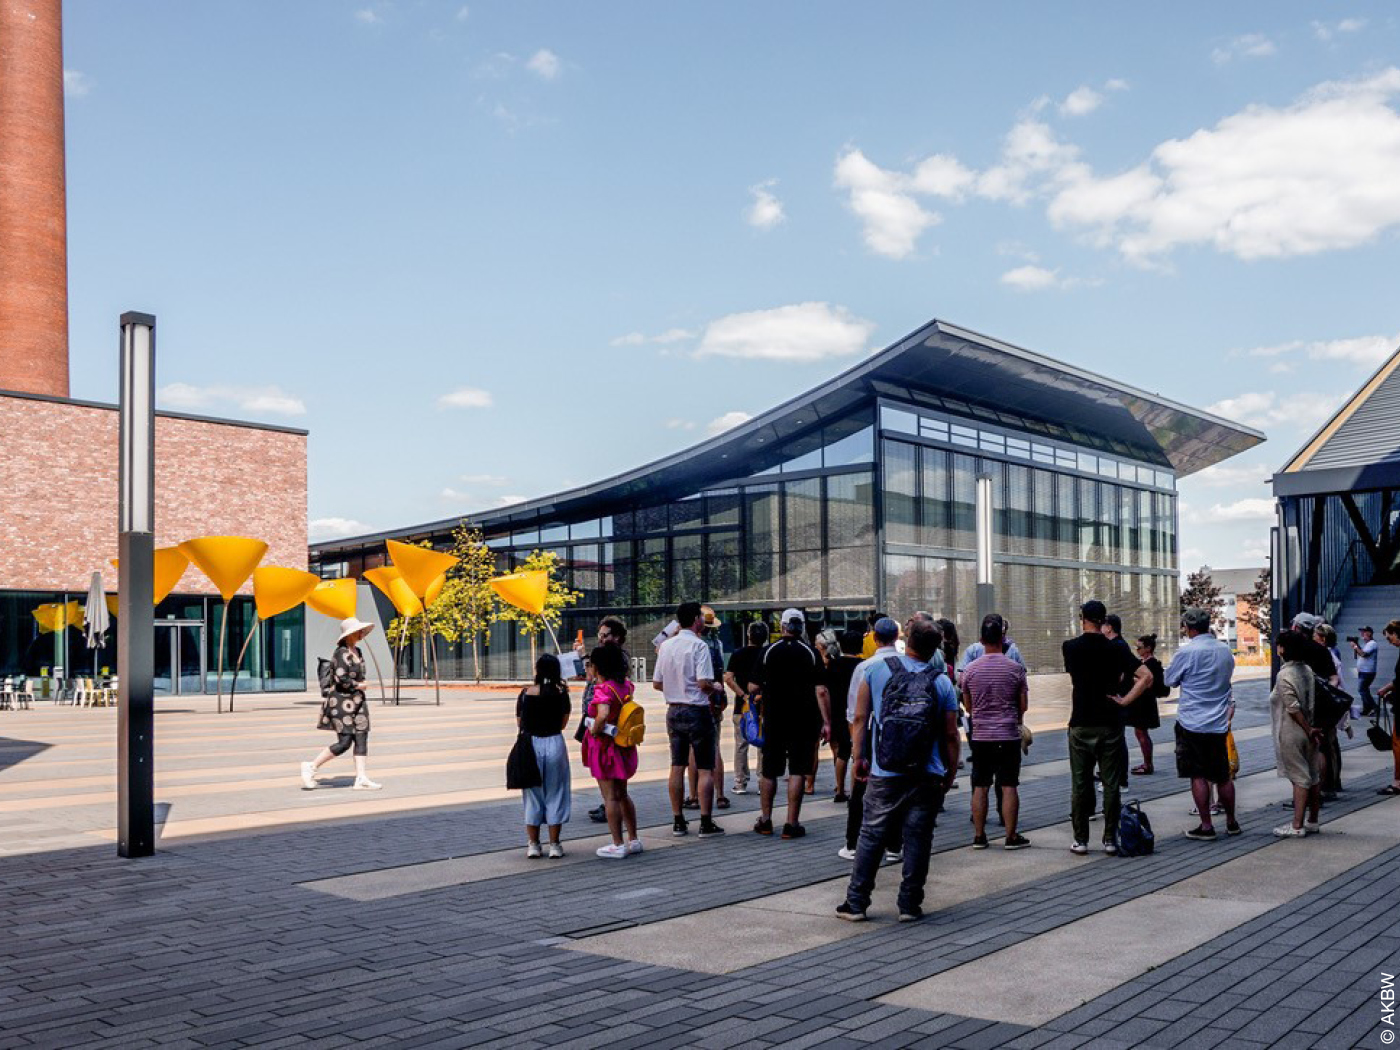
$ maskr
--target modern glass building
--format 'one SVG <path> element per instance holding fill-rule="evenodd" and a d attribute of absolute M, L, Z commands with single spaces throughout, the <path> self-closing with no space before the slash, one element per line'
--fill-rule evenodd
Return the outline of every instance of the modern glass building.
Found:
<path fill-rule="evenodd" d="M 384 539 L 427 539 L 443 547 L 460 519 L 481 527 L 502 571 L 514 569 L 533 549 L 554 551 L 583 600 L 566 615 L 562 637 L 582 630 L 589 639 L 599 616 L 616 612 L 629 624 L 639 656 L 682 599 L 702 599 L 722 615 L 726 648 L 742 644 L 743 623 L 757 618 L 772 623 L 787 605 L 805 609 L 813 629 L 859 622 L 875 608 L 901 619 L 919 608 L 954 619 L 967 641 L 975 633 L 978 610 L 976 495 L 979 477 L 990 478 L 993 605 L 1013 622 L 1013 634 L 1034 673 L 1060 671 L 1059 643 L 1078 630 L 1077 606 L 1089 597 L 1100 597 L 1123 616 L 1126 630 L 1174 635 L 1178 595 L 1176 480 L 1263 441 L 1256 431 L 949 324 L 934 321 L 816 388 L 701 444 L 615 478 L 503 509 L 311 547 L 311 567 L 325 576 L 356 575 L 384 561 Z M 530 645 L 502 623 L 489 639 L 487 677 L 526 676 Z M 465 647 L 442 647 L 444 676 L 470 676 Z"/>

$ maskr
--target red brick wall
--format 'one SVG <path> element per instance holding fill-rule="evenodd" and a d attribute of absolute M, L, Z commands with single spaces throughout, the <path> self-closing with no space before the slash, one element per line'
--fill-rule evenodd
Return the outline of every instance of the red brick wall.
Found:
<path fill-rule="evenodd" d="M 108 560 L 117 554 L 118 418 L 117 409 L 0 395 L 0 589 L 86 590 L 92 570 L 101 570 L 110 590 L 116 580 Z M 244 535 L 266 540 L 270 548 L 262 564 L 307 568 L 307 483 L 305 434 L 160 416 L 156 428 L 156 544 L 165 547 L 200 535 Z M 185 593 L 216 593 L 207 579 L 192 565 L 176 590 Z"/>
<path fill-rule="evenodd" d="M 5 0 L 0 3 L 0 247 L 0 388 L 63 397 L 69 395 L 64 130 L 64 87 L 60 0 Z"/>

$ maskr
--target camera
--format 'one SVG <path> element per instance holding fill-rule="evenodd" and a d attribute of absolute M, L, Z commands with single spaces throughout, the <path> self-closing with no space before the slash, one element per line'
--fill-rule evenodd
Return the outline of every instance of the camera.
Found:
<path fill-rule="evenodd" d="M 1359 645 L 1359 636 L 1347 636 L 1345 640 L 1350 643 Z"/>

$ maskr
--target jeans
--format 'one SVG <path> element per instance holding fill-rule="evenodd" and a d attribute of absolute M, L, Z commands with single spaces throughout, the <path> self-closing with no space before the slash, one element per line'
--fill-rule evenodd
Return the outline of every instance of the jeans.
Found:
<path fill-rule="evenodd" d="M 1089 841 L 1089 819 L 1095 808 L 1093 773 L 1096 764 L 1101 775 L 1104 797 L 1104 841 L 1115 840 L 1121 806 L 1120 792 L 1123 732 L 1119 727 L 1081 727 L 1068 728 L 1068 741 L 1072 796 L 1071 803 L 1071 819 L 1075 841 L 1085 843 Z"/>
<path fill-rule="evenodd" d="M 1368 714 L 1377 706 L 1371 693 L 1370 688 L 1376 677 L 1376 672 L 1358 672 L 1358 691 L 1362 704 L 1362 714 Z"/>
<path fill-rule="evenodd" d="M 857 848 L 864 810 L 864 801 L 868 780 L 853 779 L 852 789 L 849 797 L 845 844 L 847 848 L 854 852 Z M 886 837 L 885 848 L 890 853 L 900 853 L 902 849 L 902 826 L 891 826 Z"/>
<path fill-rule="evenodd" d="M 902 829 L 903 838 L 903 874 L 898 896 L 898 906 L 901 913 L 911 913 L 922 904 L 928 871 L 934 822 L 943 791 L 941 780 L 933 777 L 870 777 L 865 794 L 863 820 L 857 845 L 854 866 L 847 892 L 847 904 L 862 913 L 869 906 L 877 872 L 883 857 L 888 835 L 896 828 Z"/>

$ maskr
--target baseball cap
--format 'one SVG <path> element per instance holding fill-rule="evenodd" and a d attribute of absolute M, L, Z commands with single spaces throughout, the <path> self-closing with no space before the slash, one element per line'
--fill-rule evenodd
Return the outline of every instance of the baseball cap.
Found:
<path fill-rule="evenodd" d="M 1181 620 L 1184 625 L 1192 630 L 1201 631 L 1209 630 L 1211 623 L 1211 615 L 1208 610 L 1200 608 L 1188 608 L 1182 614 Z"/>
<path fill-rule="evenodd" d="M 876 621 L 872 629 L 877 640 L 891 642 L 897 638 L 899 633 L 899 626 L 894 620 L 888 617 L 883 617 Z"/>
<path fill-rule="evenodd" d="M 1373 634 L 1375 633 L 1372 627 L 1368 625 L 1359 628 L 1360 631 L 1369 633 Z"/>
<path fill-rule="evenodd" d="M 785 627 L 795 621 L 800 624 L 805 624 L 805 618 L 802 612 L 795 608 L 789 608 L 782 613 L 781 622 Z"/>
<path fill-rule="evenodd" d="M 1322 622 L 1322 618 L 1313 614 L 1305 612 L 1301 612 L 1294 617 L 1292 622 L 1292 626 L 1311 633 Z"/>

